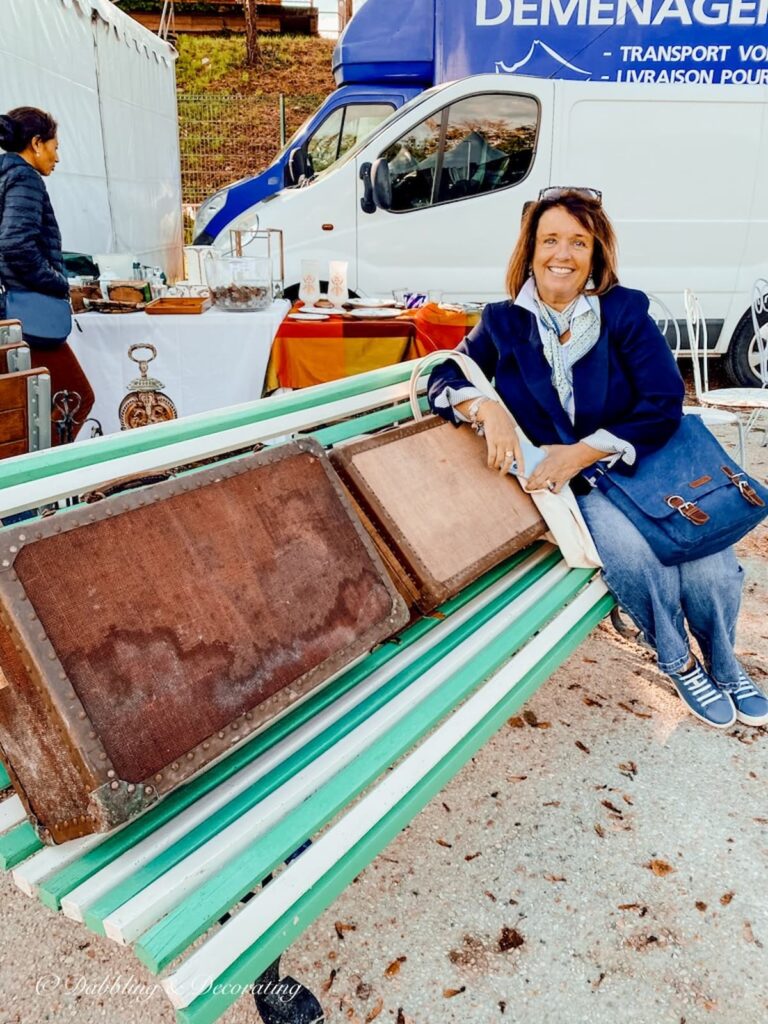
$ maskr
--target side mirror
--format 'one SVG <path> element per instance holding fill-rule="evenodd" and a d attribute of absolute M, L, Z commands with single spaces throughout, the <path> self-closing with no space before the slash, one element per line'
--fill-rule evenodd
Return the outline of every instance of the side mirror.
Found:
<path fill-rule="evenodd" d="M 373 201 L 378 208 L 385 210 L 390 210 L 392 206 L 392 188 L 391 177 L 388 162 L 383 158 L 378 158 L 373 164 L 371 169 L 372 191 Z"/>
<path fill-rule="evenodd" d="M 296 147 L 290 151 L 287 163 L 286 174 L 287 184 L 290 186 L 297 185 L 301 179 L 307 177 L 308 171 L 308 165 L 307 156 L 302 147 Z"/>

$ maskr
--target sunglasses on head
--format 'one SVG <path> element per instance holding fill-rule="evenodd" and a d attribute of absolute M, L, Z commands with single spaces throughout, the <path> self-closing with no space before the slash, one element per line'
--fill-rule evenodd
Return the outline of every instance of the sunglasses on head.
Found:
<path fill-rule="evenodd" d="M 538 201 L 549 200 L 557 200 L 567 194 L 575 194 L 595 201 L 600 205 L 602 200 L 602 192 L 595 189 L 584 187 L 559 186 L 545 188 L 541 190 L 538 197 Z"/>

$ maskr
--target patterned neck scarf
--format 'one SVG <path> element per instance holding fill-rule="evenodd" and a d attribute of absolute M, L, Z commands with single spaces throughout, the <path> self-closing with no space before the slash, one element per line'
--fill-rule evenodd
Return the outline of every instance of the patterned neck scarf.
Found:
<path fill-rule="evenodd" d="M 580 295 L 564 310 L 558 311 L 544 303 L 536 290 L 534 281 L 531 277 L 522 291 L 530 290 L 528 296 L 533 302 L 545 357 L 552 371 L 552 382 L 558 393 L 561 404 L 573 422 L 575 411 L 573 392 L 573 365 L 595 345 L 600 335 L 600 309 L 598 300 L 593 296 Z M 570 329 L 571 337 L 567 343 L 561 345 L 560 337 Z"/>

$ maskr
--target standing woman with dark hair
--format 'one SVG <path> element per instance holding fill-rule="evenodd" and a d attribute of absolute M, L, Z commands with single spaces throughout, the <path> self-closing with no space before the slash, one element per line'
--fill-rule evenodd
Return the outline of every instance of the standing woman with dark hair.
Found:
<path fill-rule="evenodd" d="M 21 319 L 25 339 L 30 346 L 33 367 L 46 367 L 50 373 L 53 393 L 62 390 L 79 393 L 81 400 L 78 416 L 81 423 L 88 415 L 95 399 L 92 389 L 67 341 L 71 325 L 68 282 L 64 273 L 60 231 L 43 179 L 52 173 L 59 159 L 56 121 L 44 111 L 31 107 L 20 107 L 0 116 L 0 148 L 6 151 L 0 158 L 0 283 L 5 291 L 0 294 L 0 310 L 5 307 L 4 316 Z M 60 442 L 54 429 L 52 439 L 54 445 Z"/>

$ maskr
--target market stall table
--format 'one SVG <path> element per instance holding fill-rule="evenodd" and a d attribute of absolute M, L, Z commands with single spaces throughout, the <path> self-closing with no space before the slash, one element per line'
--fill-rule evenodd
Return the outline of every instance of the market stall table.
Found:
<path fill-rule="evenodd" d="M 419 309 L 405 311 L 389 319 L 379 319 L 332 315 L 328 319 L 312 321 L 286 319 L 280 326 L 273 344 L 267 376 L 267 389 L 272 390 L 278 387 L 301 388 L 350 376 L 421 356 L 436 349 L 455 348 L 479 318 L 479 312 L 442 308 L 432 302 Z M 297 304 L 293 310 L 300 313 L 301 305 Z"/>
<path fill-rule="evenodd" d="M 139 367 L 127 355 L 132 344 L 150 343 L 157 348 L 157 358 L 149 364 L 149 375 L 163 382 L 162 390 L 175 404 L 180 417 L 254 400 L 261 397 L 273 339 L 289 308 L 289 301 L 279 300 L 264 312 L 230 312 L 211 309 L 201 315 L 177 315 L 151 316 L 142 312 L 114 315 L 91 312 L 77 314 L 69 341 L 92 385 L 96 399 L 91 415 L 100 421 L 105 433 L 119 432 L 118 406 L 128 392 L 130 382 L 139 376 Z"/>

